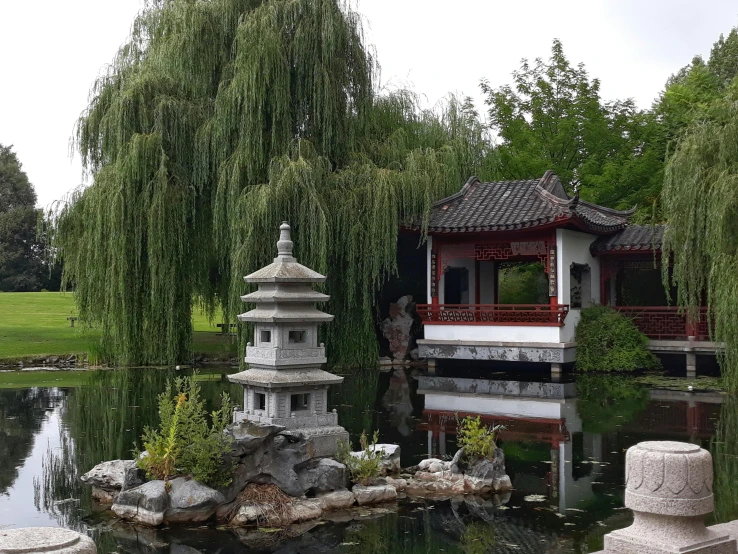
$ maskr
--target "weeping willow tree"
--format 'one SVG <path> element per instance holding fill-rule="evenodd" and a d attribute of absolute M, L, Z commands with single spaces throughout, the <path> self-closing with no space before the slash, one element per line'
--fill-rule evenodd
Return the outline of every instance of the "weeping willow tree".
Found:
<path fill-rule="evenodd" d="M 664 189 L 662 194 L 664 213 L 669 223 L 664 236 L 663 253 L 664 259 L 673 258 L 673 283 L 678 285 L 678 301 L 694 320 L 700 315 L 696 309 L 707 301 L 710 310 L 714 339 L 725 344 L 725 350 L 721 357 L 724 380 L 729 391 L 738 392 L 738 261 L 738 89 L 735 84 L 723 98 L 714 104 L 707 115 L 694 123 L 680 140 L 666 167 Z M 664 281 L 670 286 L 668 264 L 664 264 Z"/>
<path fill-rule="evenodd" d="M 89 105 L 77 123 L 76 145 L 93 184 L 74 193 L 54 211 L 55 249 L 64 261 L 64 284 L 73 286 L 82 320 L 103 330 L 103 350 L 121 364 L 171 363 L 187 357 L 191 342 L 191 311 L 196 302 L 231 322 L 243 308 L 238 297 L 245 292 L 242 277 L 273 259 L 276 230 L 283 219 L 292 223 L 299 261 L 329 275 L 326 287 L 332 297 L 328 310 L 337 315 L 326 336 L 334 365 L 355 366 L 375 360 L 377 350 L 372 309 L 378 287 L 395 272 L 398 227 L 405 217 L 426 215 L 432 202 L 457 190 L 470 174 L 491 171 L 491 151 L 476 113 L 470 105 L 452 98 L 437 110 L 419 110 L 416 96 L 406 91 L 378 94 L 377 64 L 363 37 L 361 16 L 339 0 L 150 0 L 134 22 L 131 37 L 92 88 Z"/>

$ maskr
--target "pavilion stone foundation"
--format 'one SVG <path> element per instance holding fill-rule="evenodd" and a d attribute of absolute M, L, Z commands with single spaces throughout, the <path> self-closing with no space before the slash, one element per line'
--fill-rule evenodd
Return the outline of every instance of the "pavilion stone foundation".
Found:
<path fill-rule="evenodd" d="M 605 549 L 601 554 L 664 554 L 669 553 L 736 554 L 736 540 L 726 532 L 704 526 L 704 517 L 714 510 L 712 457 L 709 452 L 693 444 L 666 441 L 662 442 L 643 442 L 629 449 L 626 456 L 626 484 L 625 505 L 634 511 L 634 524 L 625 529 L 615 531 L 605 536 Z"/>
<path fill-rule="evenodd" d="M 244 278 L 246 282 L 256 284 L 259 290 L 241 297 L 244 302 L 255 304 L 256 308 L 239 316 L 240 321 L 254 323 L 254 343 L 248 343 L 245 360 L 250 369 L 229 377 L 230 381 L 244 386 L 244 411 L 235 413 L 233 420 L 280 426 L 290 430 L 299 430 L 308 441 L 311 454 L 316 457 L 335 456 L 339 439 L 348 441 L 348 434 L 338 423 L 337 413 L 327 411 L 329 385 L 341 383 L 343 378 L 324 371 L 321 367 L 326 361 L 324 344 L 318 344 L 318 325 L 332 321 L 333 316 L 318 310 L 315 304 L 327 301 L 329 296 L 314 290 L 312 285 L 325 282 L 326 277 L 298 263 L 292 254 L 293 244 L 288 223 L 284 223 L 280 228 L 280 238 L 277 244 L 279 254 L 270 265 Z"/>

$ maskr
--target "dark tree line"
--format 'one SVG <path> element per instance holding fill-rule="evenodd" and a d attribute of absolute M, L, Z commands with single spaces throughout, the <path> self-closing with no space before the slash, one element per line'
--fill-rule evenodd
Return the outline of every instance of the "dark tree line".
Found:
<path fill-rule="evenodd" d="M 60 268 L 51 268 L 45 260 L 46 239 L 42 222 L 42 212 L 36 208 L 36 194 L 12 147 L 0 144 L 0 292 L 30 292 L 43 290 L 59 290 L 60 280 Z"/>

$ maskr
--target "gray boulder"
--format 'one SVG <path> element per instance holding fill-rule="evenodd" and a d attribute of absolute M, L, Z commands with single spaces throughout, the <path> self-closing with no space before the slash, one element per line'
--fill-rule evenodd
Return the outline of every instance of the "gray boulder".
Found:
<path fill-rule="evenodd" d="M 233 440 L 231 448 L 233 456 L 239 457 L 247 455 L 255 452 L 266 442 L 286 429 L 282 426 L 256 423 L 247 421 L 242 421 L 231 425 L 226 429 L 225 433 L 231 436 Z"/>
<path fill-rule="evenodd" d="M 262 437 L 257 437 L 257 441 L 242 434 L 240 445 L 234 452 L 234 460 L 236 464 L 236 468 L 232 475 L 232 484 L 222 491 L 226 502 L 232 502 L 248 483 L 274 484 L 287 494 L 296 497 L 302 496 L 305 492 L 299 481 L 295 468 L 312 458 L 309 443 L 301 433 L 288 431 L 276 431 L 276 426 L 268 426 L 274 428 Z M 249 453 L 240 456 L 235 454 L 242 449 L 248 449 Z"/>
<path fill-rule="evenodd" d="M 330 458 L 322 458 L 318 459 L 312 459 L 296 468 L 297 475 L 300 485 L 304 491 L 327 492 L 345 488 L 347 481 L 347 473 L 345 465 Z"/>
<path fill-rule="evenodd" d="M 500 478 L 506 474 L 503 450 L 498 447 L 495 450 L 493 460 L 485 459 L 479 459 L 471 462 L 467 467 L 465 473 L 466 476 L 478 479 L 490 480 Z"/>
<path fill-rule="evenodd" d="M 164 518 L 167 523 L 197 523 L 205 521 L 211 518 L 220 504 L 224 503 L 225 499 L 221 493 L 195 480 L 180 477 L 170 481 L 169 506 L 165 513 Z"/>
<path fill-rule="evenodd" d="M 119 490 L 123 488 L 126 473 L 130 468 L 135 467 L 135 460 L 113 460 L 98 464 L 79 478 L 84 483 L 105 490 Z"/>
<path fill-rule="evenodd" d="M 121 518 L 127 520 L 151 526 L 158 526 L 163 522 L 169 503 L 169 499 L 164 480 L 151 481 L 132 489 L 120 493 L 112 507 L 112 511 Z"/>
<path fill-rule="evenodd" d="M 358 505 L 374 504 L 396 500 L 397 496 L 397 492 L 394 486 L 388 485 L 380 485 L 370 486 L 356 485 L 351 489 Z"/>
<path fill-rule="evenodd" d="M 124 476 L 122 488 L 121 490 L 128 490 L 139 486 L 146 482 L 146 475 L 144 470 L 140 469 L 134 464 L 126 469 Z"/>

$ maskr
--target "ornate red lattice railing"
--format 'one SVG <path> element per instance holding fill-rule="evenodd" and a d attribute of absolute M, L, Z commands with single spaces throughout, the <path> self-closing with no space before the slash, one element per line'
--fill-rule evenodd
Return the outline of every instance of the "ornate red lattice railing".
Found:
<path fill-rule="evenodd" d="M 648 337 L 654 339 L 685 339 L 690 336 L 694 336 L 701 340 L 708 340 L 709 336 L 707 308 L 701 308 L 699 321 L 690 323 L 686 313 L 675 307 L 617 306 L 614 308 L 633 320 L 634 324 Z"/>
<path fill-rule="evenodd" d="M 415 308 L 425 324 L 495 325 L 505 325 L 562 326 L 569 310 L 569 305 L 527 304 L 418 304 Z"/>

